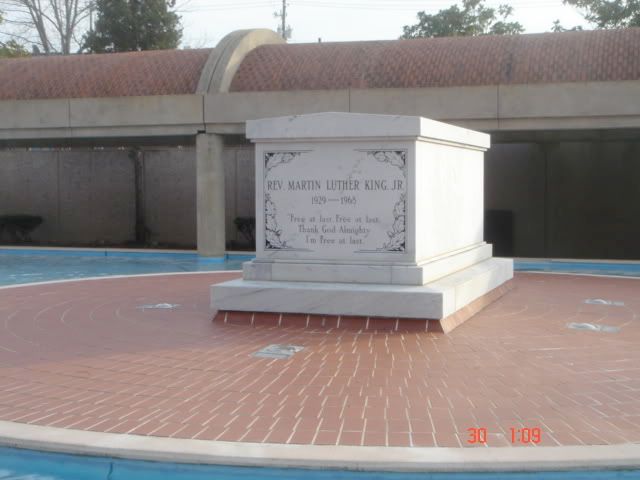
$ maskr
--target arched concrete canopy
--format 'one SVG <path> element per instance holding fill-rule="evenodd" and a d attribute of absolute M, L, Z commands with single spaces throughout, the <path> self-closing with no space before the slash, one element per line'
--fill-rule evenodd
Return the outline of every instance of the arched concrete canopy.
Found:
<path fill-rule="evenodd" d="M 229 88 L 237 70 L 249 52 L 261 45 L 274 44 L 283 44 L 284 40 L 276 33 L 267 29 L 257 29 L 253 30 L 237 30 L 224 37 L 210 54 L 201 74 L 196 93 L 205 94 L 228 92 Z"/>

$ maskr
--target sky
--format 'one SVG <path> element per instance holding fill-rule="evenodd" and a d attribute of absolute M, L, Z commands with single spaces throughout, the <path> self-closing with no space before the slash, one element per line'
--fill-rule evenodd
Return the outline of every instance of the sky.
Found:
<path fill-rule="evenodd" d="M 397 39 L 402 33 L 402 26 L 417 23 L 416 13 L 423 10 L 428 13 L 435 13 L 454 4 L 456 0 L 287 0 L 287 23 L 292 29 L 291 43 L 317 42 L 320 37 L 323 42 L 338 41 L 381 40 Z M 273 13 L 282 9 L 282 0 L 177 0 L 177 9 L 182 18 L 184 47 L 198 48 L 215 46 L 226 34 L 238 29 L 265 28 L 276 30 L 280 21 Z M 485 5 L 495 7 L 506 2 L 515 8 L 512 20 L 518 20 L 525 28 L 525 33 L 536 33 L 550 31 L 554 20 L 559 19 L 564 27 L 588 26 L 576 8 L 563 5 L 561 0 L 485 0 Z"/>

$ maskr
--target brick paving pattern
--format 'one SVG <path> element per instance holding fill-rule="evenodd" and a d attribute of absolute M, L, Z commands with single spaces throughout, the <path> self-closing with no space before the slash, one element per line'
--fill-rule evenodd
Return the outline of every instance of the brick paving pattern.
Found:
<path fill-rule="evenodd" d="M 370 331 L 346 322 L 342 329 L 317 323 L 301 329 L 290 317 L 285 325 L 235 325 L 213 322 L 209 304 L 209 284 L 237 277 L 236 273 L 207 274 L 111 279 L 0 289 L 0 420 L 83 430 L 210 440 L 299 444 L 468 447 L 469 428 L 487 428 L 487 446 L 519 446 L 511 442 L 510 428 L 541 428 L 543 445 L 586 445 L 640 442 L 640 280 L 553 275 L 517 274 L 512 290 L 451 333 Z M 255 358 L 251 354 L 270 344 L 294 344 L 305 348 L 288 359 Z M 620 334 L 567 329 L 567 322 L 584 322 L 620 327 Z M 588 297 L 624 302 L 624 307 L 583 303 Z M 159 303 L 179 304 L 173 309 L 140 308 Z"/>

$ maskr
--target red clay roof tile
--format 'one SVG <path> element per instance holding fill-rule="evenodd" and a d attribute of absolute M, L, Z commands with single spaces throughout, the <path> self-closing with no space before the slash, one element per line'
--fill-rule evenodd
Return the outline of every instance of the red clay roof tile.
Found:
<path fill-rule="evenodd" d="M 550 33 L 507 36 L 458 37 L 408 40 L 329 43 L 315 44 L 281 44 L 260 46 L 248 54 L 239 68 L 231 85 L 231 91 L 313 90 L 356 88 L 412 88 L 567 82 L 640 80 L 640 27 L 621 30 Z"/>
<path fill-rule="evenodd" d="M 52 56 L 30 57 L 15 59 L 0 59 L 0 100 L 16 99 L 18 100 L 62 98 L 111 97 L 157 95 L 190 94 L 195 92 L 201 73 L 211 49 L 195 49 L 193 50 L 167 50 L 87 55 Z"/>
<path fill-rule="evenodd" d="M 231 91 L 319 90 L 353 88 L 406 88 L 600 81 L 640 80 L 640 27 L 621 30 L 554 33 L 508 36 L 459 37 L 409 40 L 298 44 L 263 45 L 250 52 L 240 66 L 231 84 Z M 19 99 L 110 97 L 185 94 L 195 93 L 200 76 L 211 49 L 132 52 L 115 54 L 32 57 L 21 59 L 0 59 L 0 100 Z"/>

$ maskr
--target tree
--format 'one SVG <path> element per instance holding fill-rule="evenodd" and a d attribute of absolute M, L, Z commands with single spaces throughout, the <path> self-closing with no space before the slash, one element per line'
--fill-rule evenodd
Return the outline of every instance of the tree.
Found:
<path fill-rule="evenodd" d="M 166 49 L 177 48 L 182 36 L 182 29 L 180 23 L 180 17 L 168 8 L 174 6 L 173 2 L 169 3 L 165 0 L 96 0 L 96 10 L 97 16 L 95 28 L 85 36 L 84 46 L 88 51 L 96 53 Z"/>
<path fill-rule="evenodd" d="M 499 35 L 509 35 L 522 33 L 525 28 L 518 22 L 510 22 L 506 20 L 513 14 L 513 8 L 507 5 L 500 5 L 497 9 L 486 7 L 483 0 L 462 0 L 462 9 L 457 5 L 441 10 L 435 14 L 427 14 L 423 11 L 417 12 L 418 24 L 403 27 L 404 32 L 401 38 L 437 37 L 456 36 L 468 36 L 492 34 Z"/>
<path fill-rule="evenodd" d="M 640 0 L 563 0 L 564 4 L 575 6 L 583 10 L 583 15 L 586 20 L 594 25 L 599 29 L 610 29 L 632 27 L 640 26 Z"/>
<path fill-rule="evenodd" d="M 24 56 L 28 55 L 27 51 L 14 39 L 10 39 L 6 41 L 0 40 L 0 58 L 10 58 Z M 3 21 L 3 17 L 0 12 L 0 25 Z"/>
<path fill-rule="evenodd" d="M 27 50 L 15 40 L 12 39 L 5 42 L 0 40 L 0 58 L 12 58 L 28 56 Z"/>
<path fill-rule="evenodd" d="M 37 46 L 44 54 L 57 53 L 68 54 L 77 47 L 90 13 L 91 0 L 0 0 L 0 5 L 6 13 L 4 20 L 8 30 L 1 32 L 21 44 L 30 43 Z"/>
<path fill-rule="evenodd" d="M 582 31 L 584 27 L 580 26 L 575 26 L 571 28 L 568 29 L 562 26 L 559 19 L 556 19 L 553 23 L 551 31 L 555 33 L 560 33 L 570 31 Z"/>

